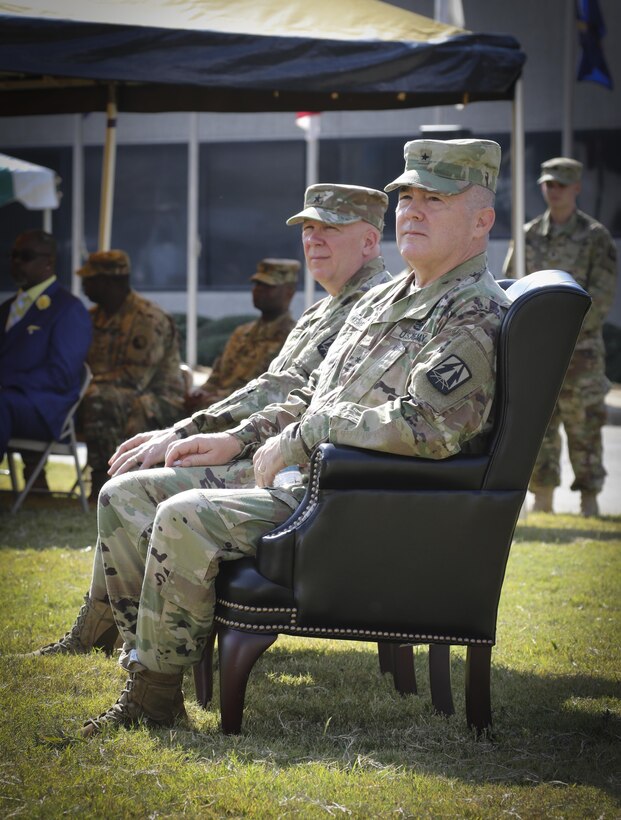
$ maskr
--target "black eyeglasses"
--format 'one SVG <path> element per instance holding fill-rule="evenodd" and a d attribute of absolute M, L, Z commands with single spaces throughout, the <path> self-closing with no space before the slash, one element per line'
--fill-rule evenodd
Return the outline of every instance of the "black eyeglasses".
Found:
<path fill-rule="evenodd" d="M 25 263 L 31 262 L 38 257 L 49 257 L 52 255 L 48 252 L 39 252 L 29 249 L 13 249 L 10 253 L 10 258 L 14 260 L 18 259 Z"/>

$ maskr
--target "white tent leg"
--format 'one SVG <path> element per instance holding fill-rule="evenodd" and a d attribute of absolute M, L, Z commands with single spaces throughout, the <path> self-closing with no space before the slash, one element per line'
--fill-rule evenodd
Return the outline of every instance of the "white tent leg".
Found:
<path fill-rule="evenodd" d="M 81 292 L 81 281 L 76 272 L 82 264 L 83 258 L 84 232 L 84 163 L 83 140 L 83 119 L 81 114 L 75 114 L 74 119 L 74 133 L 72 159 L 72 228 L 72 239 L 71 243 L 72 253 L 71 259 L 72 271 L 71 290 L 73 294 L 79 296 Z"/>
<path fill-rule="evenodd" d="M 320 119 L 318 115 L 310 116 L 308 131 L 305 132 L 306 148 L 306 188 L 318 182 L 319 166 L 319 143 Z M 307 266 L 305 269 L 305 308 L 309 307 L 316 301 L 315 296 L 315 282 Z"/>
<path fill-rule="evenodd" d="M 198 128 L 198 113 L 189 113 L 188 162 L 188 188 L 187 211 L 188 224 L 187 235 L 187 283 L 186 352 L 185 356 L 187 364 L 194 368 L 197 362 L 197 308 L 198 286 L 198 262 L 200 251 L 200 241 L 198 231 L 199 183 L 199 151 Z"/>

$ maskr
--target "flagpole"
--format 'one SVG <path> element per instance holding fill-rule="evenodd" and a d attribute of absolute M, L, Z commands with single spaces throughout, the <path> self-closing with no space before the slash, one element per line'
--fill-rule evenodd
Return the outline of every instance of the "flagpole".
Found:
<path fill-rule="evenodd" d="M 574 96 L 575 52 L 576 25 L 574 3 L 565 3 L 565 34 L 563 100 L 562 154 L 566 157 L 573 157 L 573 118 Z"/>
<path fill-rule="evenodd" d="M 319 146 L 319 115 L 314 115 L 310 117 L 308 130 L 305 131 L 306 147 L 306 187 L 316 184 L 318 180 Z M 305 269 L 305 308 L 310 307 L 315 301 L 315 282 L 307 266 Z"/>

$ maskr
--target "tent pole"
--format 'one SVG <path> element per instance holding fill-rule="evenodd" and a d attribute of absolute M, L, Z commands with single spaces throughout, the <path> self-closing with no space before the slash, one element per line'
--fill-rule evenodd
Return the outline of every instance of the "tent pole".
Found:
<path fill-rule="evenodd" d="M 200 249 L 198 230 L 199 182 L 199 160 L 198 115 L 195 111 L 189 114 L 188 159 L 187 240 L 187 288 L 186 333 L 186 351 L 185 356 L 187 364 L 193 367 L 197 365 L 197 308 L 198 286 L 198 261 Z"/>
<path fill-rule="evenodd" d="M 98 250 L 110 250 L 112 214 L 112 207 L 114 195 L 115 168 L 116 162 L 116 138 L 117 116 L 116 93 L 115 86 L 110 84 L 107 112 L 106 137 L 105 141 L 102 174 L 100 209 L 99 238 Z"/>
<path fill-rule="evenodd" d="M 312 114 L 309 119 L 308 130 L 305 131 L 306 151 L 306 188 L 318 182 L 319 168 L 319 148 L 320 114 Z M 315 301 L 315 282 L 307 266 L 305 269 L 305 297 L 304 304 L 305 308 L 310 307 Z"/>
<path fill-rule="evenodd" d="M 574 3 L 567 3 L 565 9 L 565 36 L 563 92 L 563 120 L 562 143 L 562 155 L 566 157 L 573 157 L 573 116 L 574 94 L 575 38 L 575 12 Z"/>
<path fill-rule="evenodd" d="M 516 80 L 513 103 L 512 166 L 512 232 L 514 244 L 514 269 L 516 278 L 522 278 L 525 274 L 525 240 L 523 228 L 525 220 L 525 167 L 524 144 L 523 94 L 522 79 Z"/>
<path fill-rule="evenodd" d="M 83 120 L 81 114 L 75 114 L 74 119 L 74 132 L 72 158 L 72 240 L 71 244 L 72 250 L 71 262 L 72 268 L 71 290 L 74 295 L 79 295 L 81 291 L 80 279 L 75 273 L 82 264 L 84 237 L 83 225 L 84 197 L 84 164 L 83 141 Z"/>
<path fill-rule="evenodd" d="M 52 234 L 52 212 L 50 208 L 43 209 L 43 230 L 47 233 Z"/>

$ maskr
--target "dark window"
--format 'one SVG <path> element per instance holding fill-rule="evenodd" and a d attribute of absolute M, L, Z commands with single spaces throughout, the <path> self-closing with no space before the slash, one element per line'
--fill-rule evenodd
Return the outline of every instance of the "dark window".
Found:
<path fill-rule="evenodd" d="M 199 285 L 202 289 L 245 290 L 257 259 L 267 256 L 303 257 L 299 229 L 285 226 L 285 219 L 302 208 L 305 183 L 305 146 L 303 140 L 296 141 L 205 143 L 200 147 L 199 228 L 202 251 L 199 261 Z M 126 250 L 132 259 L 134 284 L 138 290 L 184 290 L 186 281 L 187 191 L 187 146 L 181 144 L 165 145 L 152 144 L 118 146 L 111 246 Z M 621 237 L 621 160 L 618 150 L 620 131 L 576 132 L 574 156 L 585 164 L 579 207 L 608 227 L 614 236 Z M 380 189 L 403 171 L 403 137 L 323 139 L 320 144 L 320 181 L 361 184 Z M 2 152 L 54 169 L 61 176 L 63 194 L 60 207 L 53 213 L 53 230 L 59 249 L 57 272 L 63 284 L 69 285 L 71 273 L 72 152 L 70 147 L 29 148 L 2 146 Z M 537 182 L 541 162 L 562 152 L 559 132 L 527 133 L 525 141 L 526 200 L 525 211 L 527 220 L 542 212 L 545 206 Z M 27 229 L 43 227 L 43 215 L 15 203 L 3 207 L 0 223 L 0 291 L 13 290 L 8 267 L 8 253 L 16 235 Z M 97 249 L 102 149 L 88 146 L 85 150 L 85 245 L 90 252 Z M 491 237 L 503 240 L 511 235 L 511 161 L 510 134 L 485 134 L 501 144 L 504 159 L 496 199 L 497 219 Z M 394 242 L 394 195 L 387 213 L 385 239 Z"/>
<path fill-rule="evenodd" d="M 267 257 L 303 258 L 299 228 L 285 226 L 286 219 L 302 208 L 305 170 L 304 146 L 303 142 L 280 141 L 251 143 L 207 143 L 200 147 L 200 201 L 199 228 L 202 250 L 199 262 L 199 286 L 208 289 L 248 289 L 248 280 L 254 271 L 257 260 Z"/>
<path fill-rule="evenodd" d="M 132 265 L 132 283 L 137 290 L 183 290 L 186 284 L 187 198 L 187 146 L 182 144 L 164 145 L 119 145 L 117 152 L 111 246 L 125 250 L 129 254 Z M 96 250 L 98 245 L 100 188 L 103 152 L 101 148 L 89 147 L 85 149 L 85 231 L 86 245 L 89 252 Z"/>

